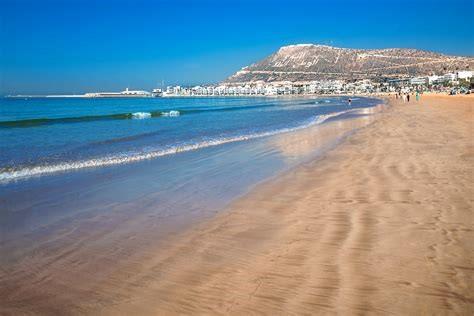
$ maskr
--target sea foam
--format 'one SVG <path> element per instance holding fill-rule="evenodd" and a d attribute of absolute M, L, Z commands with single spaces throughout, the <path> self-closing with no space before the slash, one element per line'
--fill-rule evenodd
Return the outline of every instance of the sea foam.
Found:
<path fill-rule="evenodd" d="M 170 117 L 176 117 L 180 115 L 180 112 L 176 110 L 171 110 L 173 111 L 165 112 L 161 112 L 161 116 Z"/>
<path fill-rule="evenodd" d="M 135 119 L 146 119 L 151 117 L 152 116 L 151 113 L 147 112 L 134 112 L 136 113 L 132 113 L 132 118 Z"/>
<path fill-rule="evenodd" d="M 354 109 L 327 114 L 319 115 L 307 122 L 298 126 L 285 128 L 263 132 L 217 138 L 199 142 L 191 143 L 185 143 L 162 149 L 158 149 L 147 152 L 136 152 L 124 154 L 108 156 L 80 161 L 70 162 L 64 162 L 56 164 L 25 167 L 18 169 L 0 169 L 0 182 L 9 182 L 30 177 L 81 169 L 99 167 L 116 165 L 136 162 L 189 151 L 197 150 L 203 148 L 221 145 L 223 144 L 243 141 L 265 137 L 291 132 L 309 127 L 315 125 L 321 124 L 331 118 L 336 117 L 351 112 L 358 111 Z"/>

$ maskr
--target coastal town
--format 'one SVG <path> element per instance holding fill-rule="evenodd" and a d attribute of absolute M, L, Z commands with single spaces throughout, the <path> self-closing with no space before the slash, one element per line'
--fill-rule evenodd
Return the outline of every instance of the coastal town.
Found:
<path fill-rule="evenodd" d="M 153 97 L 231 97 L 254 96 L 315 95 L 335 95 L 366 94 L 424 92 L 444 92 L 448 94 L 469 94 L 474 87 L 474 71 L 468 70 L 464 70 L 440 75 L 434 75 L 410 77 L 388 78 L 352 80 L 319 80 L 295 82 L 289 81 L 269 82 L 261 81 L 238 83 L 223 83 L 215 85 L 200 85 L 192 86 L 170 85 L 165 88 L 156 88 L 151 92 L 143 90 L 126 90 L 119 92 L 101 92 L 87 93 L 83 95 L 77 95 L 77 97 L 96 98 L 125 98 L 130 97 L 134 98 Z"/>
<path fill-rule="evenodd" d="M 427 92 L 443 92 L 447 94 L 470 94 L 474 88 L 474 70 L 460 70 L 455 72 L 450 72 L 440 75 L 387 77 L 347 80 L 349 79 L 328 79 L 305 81 L 279 81 L 267 82 L 263 80 L 246 82 L 224 82 L 219 84 L 187 86 L 177 85 L 171 85 L 154 89 L 150 92 L 145 90 L 132 90 L 128 88 L 119 92 L 92 92 L 74 95 L 48 95 L 44 96 L 24 95 L 12 95 L 6 96 L 11 98 L 24 97 L 69 97 L 92 98 L 131 98 L 166 97 L 230 97 L 263 96 L 318 95 L 340 95 L 394 93 Z"/>
<path fill-rule="evenodd" d="M 241 83 L 226 83 L 215 85 L 192 86 L 188 87 L 177 85 L 154 89 L 150 96 L 161 97 L 209 96 L 262 96 L 323 94 L 328 95 L 355 94 L 390 93 L 390 92 L 433 91 L 452 93 L 469 93 L 473 85 L 473 76 L 474 72 L 469 70 L 465 70 L 441 75 L 437 75 L 410 77 L 394 78 L 376 81 L 369 79 L 351 81 L 345 80 L 319 80 L 303 82 L 292 82 L 288 81 L 278 82 L 266 82 L 262 81 Z"/>

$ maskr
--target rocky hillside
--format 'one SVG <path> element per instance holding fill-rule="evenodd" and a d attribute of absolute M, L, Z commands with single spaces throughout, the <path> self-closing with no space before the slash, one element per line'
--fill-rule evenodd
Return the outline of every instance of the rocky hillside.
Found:
<path fill-rule="evenodd" d="M 328 79 L 349 79 L 382 78 L 413 76 L 435 74 L 441 74 L 459 69 L 474 69 L 474 58 L 468 57 L 449 56 L 433 52 L 411 49 L 381 49 L 369 50 L 340 48 L 322 45 L 303 44 L 280 47 L 278 51 L 261 61 L 243 68 L 225 81 L 227 83 L 251 82 L 261 80 L 268 82 L 281 81 L 304 81 Z"/>

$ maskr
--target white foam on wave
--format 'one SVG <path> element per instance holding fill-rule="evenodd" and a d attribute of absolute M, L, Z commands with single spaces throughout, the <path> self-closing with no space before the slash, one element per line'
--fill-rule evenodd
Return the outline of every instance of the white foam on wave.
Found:
<path fill-rule="evenodd" d="M 18 170 L 9 170 L 0 172 L 0 182 L 8 182 L 24 178 L 74 170 L 131 163 L 189 151 L 230 143 L 243 141 L 291 132 L 309 127 L 315 125 L 321 124 L 331 118 L 336 117 L 356 110 L 357 109 L 349 110 L 316 116 L 314 119 L 307 123 L 294 127 L 285 128 L 277 130 L 251 134 L 218 138 L 195 143 L 184 144 L 164 149 L 154 150 L 156 151 L 127 154 L 123 154 L 98 158 L 75 162 L 67 162 L 51 165 L 43 165 L 23 168 Z"/>
<path fill-rule="evenodd" d="M 322 100 L 318 100 L 313 103 L 316 104 L 320 105 L 324 103 L 331 103 L 331 100 L 326 99 Z"/>
<path fill-rule="evenodd" d="M 180 115 L 180 112 L 175 110 L 171 110 L 173 111 L 165 112 L 161 112 L 161 115 L 167 117 L 176 117 Z"/>
<path fill-rule="evenodd" d="M 132 113 L 132 118 L 135 119 L 146 119 L 151 117 L 151 113 L 147 112 L 134 112 L 136 113 Z"/>

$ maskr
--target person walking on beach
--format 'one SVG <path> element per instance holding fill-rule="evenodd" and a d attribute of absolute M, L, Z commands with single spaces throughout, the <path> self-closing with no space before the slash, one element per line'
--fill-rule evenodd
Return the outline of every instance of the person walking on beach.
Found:
<path fill-rule="evenodd" d="M 403 92 L 402 96 L 402 100 L 404 104 L 406 101 L 406 96 Z"/>
<path fill-rule="evenodd" d="M 407 98 L 407 102 L 410 102 L 410 95 L 411 94 L 407 93 L 406 98 Z"/>

